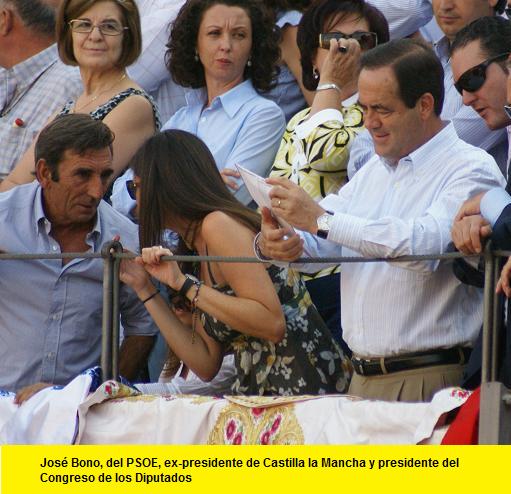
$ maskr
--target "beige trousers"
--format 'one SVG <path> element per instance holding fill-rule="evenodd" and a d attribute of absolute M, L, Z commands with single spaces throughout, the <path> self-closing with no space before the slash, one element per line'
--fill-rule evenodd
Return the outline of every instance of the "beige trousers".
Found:
<path fill-rule="evenodd" d="M 367 399 L 390 401 L 419 402 L 430 401 L 434 394 L 441 389 L 453 386 L 459 386 L 462 380 L 464 366 L 460 364 L 443 365 L 427 367 L 374 376 L 362 376 L 354 373 L 347 393 Z"/>

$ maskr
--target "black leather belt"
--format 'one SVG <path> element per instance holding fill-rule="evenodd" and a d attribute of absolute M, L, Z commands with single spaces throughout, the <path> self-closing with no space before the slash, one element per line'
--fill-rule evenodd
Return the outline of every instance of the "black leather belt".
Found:
<path fill-rule="evenodd" d="M 392 357 L 370 358 L 367 359 L 353 356 L 351 360 L 353 364 L 355 372 L 360 375 L 369 376 L 380 375 L 430 366 L 456 364 L 463 364 L 467 362 L 471 352 L 470 348 L 455 347 L 450 349 L 422 352 Z"/>

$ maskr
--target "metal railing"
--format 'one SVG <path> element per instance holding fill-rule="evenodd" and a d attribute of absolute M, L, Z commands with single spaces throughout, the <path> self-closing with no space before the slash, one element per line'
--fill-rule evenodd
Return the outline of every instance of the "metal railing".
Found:
<path fill-rule="evenodd" d="M 492 250 L 491 242 L 487 242 L 484 252 L 485 275 L 484 293 L 482 345 L 481 398 L 479 425 L 479 444 L 511 444 L 511 391 L 498 381 L 498 357 L 500 326 L 502 322 L 502 296 L 496 296 L 495 290 L 504 257 L 511 256 L 511 252 Z M 119 271 L 121 260 L 136 257 L 132 254 L 123 252 L 122 245 L 115 240 L 104 244 L 100 253 L 19 254 L 10 254 L 0 253 L 0 260 L 73 259 L 102 259 L 104 264 L 103 276 L 102 347 L 101 358 L 102 380 L 118 379 L 119 327 L 119 290 L 120 286 Z M 466 256 L 458 252 L 439 255 L 402 256 L 397 258 L 379 258 L 339 257 L 300 259 L 298 263 L 327 263 L 338 264 L 347 263 L 388 262 L 397 263 L 401 262 L 454 259 L 480 256 Z M 239 263 L 258 263 L 265 262 L 254 257 L 180 256 L 163 256 L 161 260 L 182 262 L 201 261 Z"/>

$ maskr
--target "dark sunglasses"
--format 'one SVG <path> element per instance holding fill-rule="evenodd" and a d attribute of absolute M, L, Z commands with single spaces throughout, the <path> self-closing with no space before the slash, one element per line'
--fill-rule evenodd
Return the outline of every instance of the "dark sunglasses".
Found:
<path fill-rule="evenodd" d="M 131 199 L 136 200 L 136 190 L 138 186 L 133 180 L 130 180 L 126 181 L 126 188 Z"/>
<path fill-rule="evenodd" d="M 462 94 L 463 90 L 470 92 L 474 92 L 480 89 L 486 81 L 486 72 L 489 65 L 497 61 L 502 60 L 510 55 L 510 52 L 506 52 L 490 58 L 483 62 L 465 71 L 454 85 L 459 93 Z"/>
<path fill-rule="evenodd" d="M 333 32 L 323 33 L 319 34 L 319 45 L 321 48 L 328 49 L 330 48 L 330 40 L 333 39 L 337 40 L 344 39 L 355 39 L 359 43 L 362 50 L 367 50 L 371 49 L 375 47 L 377 43 L 377 34 L 373 32 L 357 31 L 351 34 L 345 34 L 341 32 Z"/>

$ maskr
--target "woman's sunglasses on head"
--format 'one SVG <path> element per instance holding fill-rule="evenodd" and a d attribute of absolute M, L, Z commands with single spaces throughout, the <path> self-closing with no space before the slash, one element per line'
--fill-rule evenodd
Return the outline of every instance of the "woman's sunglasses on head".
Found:
<path fill-rule="evenodd" d="M 131 199 L 136 200 L 136 190 L 138 186 L 133 180 L 130 180 L 126 181 L 126 188 Z"/>
<path fill-rule="evenodd" d="M 464 72 L 454 84 L 458 92 L 461 94 L 465 91 L 470 92 L 474 92 L 480 89 L 486 81 L 486 75 L 487 69 L 492 63 L 503 60 L 509 56 L 511 52 L 506 52 L 490 58 Z"/>
<path fill-rule="evenodd" d="M 373 32 L 357 31 L 351 34 L 347 34 L 340 32 L 333 32 L 323 33 L 319 34 L 319 45 L 321 48 L 328 49 L 330 48 L 330 40 L 333 39 L 337 40 L 344 39 L 355 39 L 359 43 L 362 50 L 367 50 L 371 49 L 375 47 L 377 43 L 377 34 Z"/>

